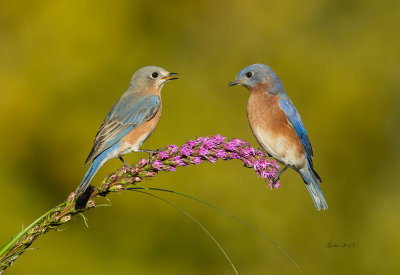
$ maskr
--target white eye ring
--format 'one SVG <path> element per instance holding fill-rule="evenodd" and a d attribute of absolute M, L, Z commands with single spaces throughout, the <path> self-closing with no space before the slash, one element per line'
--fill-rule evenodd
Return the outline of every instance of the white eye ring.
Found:
<path fill-rule="evenodd" d="M 155 79 L 159 76 L 159 73 L 157 72 L 153 72 L 151 75 L 152 78 Z"/>

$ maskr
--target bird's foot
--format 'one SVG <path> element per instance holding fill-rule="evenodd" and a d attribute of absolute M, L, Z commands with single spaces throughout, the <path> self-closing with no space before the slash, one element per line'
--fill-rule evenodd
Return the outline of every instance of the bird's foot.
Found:
<path fill-rule="evenodd" d="M 272 157 L 272 155 L 271 155 L 263 149 L 261 148 L 256 148 L 256 152 L 261 151 L 259 152 L 263 152 L 265 157 Z"/>
<path fill-rule="evenodd" d="M 132 167 L 132 165 L 127 164 L 123 158 L 121 157 L 118 158 L 123 162 L 124 166 L 125 166 L 130 170 Z"/>
<path fill-rule="evenodd" d="M 290 166 L 291 165 L 286 165 L 285 167 L 276 173 L 274 179 L 273 178 L 273 183 L 276 184 L 280 178 L 280 177 Z"/>
<path fill-rule="evenodd" d="M 123 162 L 123 163 L 126 168 L 127 168 L 126 173 L 127 171 L 130 175 L 134 176 L 131 171 L 131 170 L 133 166 L 126 163 L 125 160 L 121 157 L 118 158 Z"/>

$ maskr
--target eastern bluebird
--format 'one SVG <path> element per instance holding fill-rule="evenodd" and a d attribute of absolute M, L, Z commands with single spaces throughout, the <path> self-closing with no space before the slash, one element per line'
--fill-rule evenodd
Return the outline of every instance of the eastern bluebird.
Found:
<path fill-rule="evenodd" d="M 287 166 L 277 174 L 276 179 L 289 167 L 292 168 L 300 174 L 308 190 L 317 209 L 326 210 L 328 207 L 318 182 L 323 182 L 313 167 L 313 152 L 310 141 L 300 116 L 291 100 L 287 95 L 278 76 L 268 66 L 261 64 L 253 64 L 241 70 L 235 79 L 228 86 L 241 85 L 247 88 L 250 92 L 250 97 L 247 106 L 247 110 L 248 120 L 252 131 L 258 142 L 266 152 Z"/>
<path fill-rule="evenodd" d="M 87 188 L 91 180 L 98 170 L 104 163 L 113 158 L 119 158 L 128 167 L 122 156 L 130 152 L 147 152 L 151 156 L 154 151 L 148 150 L 139 150 L 140 147 L 155 129 L 160 119 L 161 113 L 161 90 L 164 84 L 168 81 L 176 79 L 177 73 L 169 73 L 165 69 L 154 66 L 149 66 L 142 68 L 135 72 L 129 84 L 128 88 L 111 109 L 97 132 L 92 150 L 86 160 L 85 165 L 92 160 L 93 161 L 82 181 L 76 191 L 77 196 L 83 193 Z"/>

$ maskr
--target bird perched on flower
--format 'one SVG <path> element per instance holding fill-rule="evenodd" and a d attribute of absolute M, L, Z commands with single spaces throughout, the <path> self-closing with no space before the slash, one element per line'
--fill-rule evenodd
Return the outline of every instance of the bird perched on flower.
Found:
<path fill-rule="evenodd" d="M 271 68 L 263 64 L 255 64 L 247 67 L 240 71 L 235 80 L 228 84 L 229 86 L 240 85 L 246 87 L 250 92 L 250 97 L 247 106 L 247 110 L 248 120 L 252 131 L 258 142 L 266 152 L 287 166 L 276 175 L 276 180 L 288 167 L 292 168 L 300 174 L 305 183 L 317 210 L 326 210 L 328 207 L 319 185 L 322 180 L 313 167 L 313 152 L 309 138 L 299 114 L 296 109 L 293 103 L 286 93 L 279 78 Z"/>
<path fill-rule="evenodd" d="M 122 156 L 130 152 L 145 152 L 150 153 L 150 158 L 155 151 L 139 149 L 145 141 L 155 129 L 160 119 L 161 113 L 161 89 L 167 81 L 177 79 L 177 73 L 171 73 L 162 68 L 154 66 L 148 66 L 142 68 L 135 72 L 126 91 L 113 106 L 109 112 L 97 133 L 92 150 L 86 160 L 85 165 L 92 160 L 93 161 L 82 181 L 76 191 L 77 196 L 83 193 L 98 170 L 105 162 L 113 158 L 118 158 L 128 167 Z"/>

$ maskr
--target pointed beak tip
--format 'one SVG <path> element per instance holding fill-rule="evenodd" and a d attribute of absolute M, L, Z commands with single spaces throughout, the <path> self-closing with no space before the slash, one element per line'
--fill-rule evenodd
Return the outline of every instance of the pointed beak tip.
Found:
<path fill-rule="evenodd" d="M 172 76 L 177 76 L 180 74 L 172 72 L 170 73 L 166 76 L 162 78 L 166 80 L 167 80 L 167 81 L 179 79 L 178 77 L 174 77 Z"/>
<path fill-rule="evenodd" d="M 228 86 L 229 87 L 233 86 L 238 85 L 238 83 L 234 81 L 233 81 L 229 83 Z"/>

